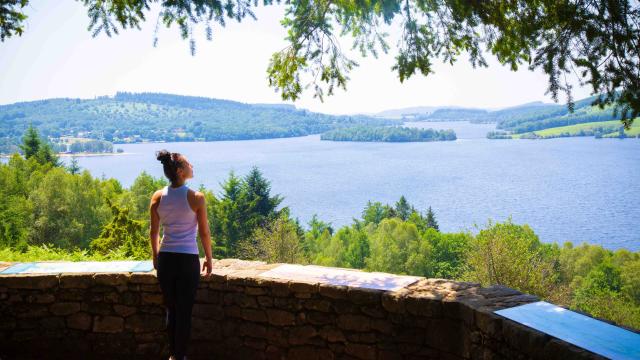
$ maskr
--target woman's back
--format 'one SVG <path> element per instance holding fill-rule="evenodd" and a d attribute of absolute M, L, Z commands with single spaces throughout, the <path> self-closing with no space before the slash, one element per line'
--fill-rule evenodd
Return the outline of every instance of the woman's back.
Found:
<path fill-rule="evenodd" d="M 159 252 L 173 252 L 180 253 L 199 254 L 196 239 L 198 228 L 197 216 L 189 204 L 188 197 L 189 189 L 185 184 L 176 188 L 169 186 L 165 187 L 162 191 L 157 211 L 163 228 L 163 236 Z"/>

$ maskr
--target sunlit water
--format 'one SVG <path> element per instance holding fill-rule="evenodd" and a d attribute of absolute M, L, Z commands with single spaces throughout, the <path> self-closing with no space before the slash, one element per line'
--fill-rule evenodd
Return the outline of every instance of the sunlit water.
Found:
<path fill-rule="evenodd" d="M 290 207 L 293 215 L 306 224 L 313 214 L 337 227 L 349 223 L 358 216 L 369 199 L 393 204 L 402 194 L 421 211 L 432 205 L 442 231 L 475 230 L 474 225 L 484 226 L 488 220 L 503 221 L 511 215 L 515 223 L 528 223 L 543 241 L 591 242 L 613 249 L 622 247 L 640 251 L 640 141 L 636 139 L 567 138 L 543 140 L 487 140 L 485 135 L 494 125 L 461 123 L 413 123 L 408 126 L 452 128 L 457 132 L 459 140 L 450 142 L 406 143 L 369 143 L 321 141 L 318 135 L 283 139 L 187 143 L 163 143 L 116 145 L 132 155 L 93 157 L 78 157 L 79 164 L 96 176 L 114 177 L 127 186 L 131 185 L 137 175 L 144 170 L 155 176 L 162 176 L 161 164 L 154 157 L 154 151 L 162 148 L 186 154 L 194 165 L 195 177 L 190 184 L 193 188 L 202 184 L 218 193 L 221 183 L 233 169 L 239 175 L 245 175 L 253 165 L 257 165 L 272 183 L 272 192 L 285 196 L 283 204 Z"/>

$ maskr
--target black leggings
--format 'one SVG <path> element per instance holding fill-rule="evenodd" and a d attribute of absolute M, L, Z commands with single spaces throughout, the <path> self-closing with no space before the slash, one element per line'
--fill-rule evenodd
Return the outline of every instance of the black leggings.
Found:
<path fill-rule="evenodd" d="M 195 254 L 164 252 L 158 252 L 157 276 L 163 293 L 164 302 L 167 312 L 167 329 L 171 352 L 177 359 L 182 360 L 187 351 L 187 346 L 190 338 L 192 309 L 200 277 L 200 264 L 199 255 Z"/>

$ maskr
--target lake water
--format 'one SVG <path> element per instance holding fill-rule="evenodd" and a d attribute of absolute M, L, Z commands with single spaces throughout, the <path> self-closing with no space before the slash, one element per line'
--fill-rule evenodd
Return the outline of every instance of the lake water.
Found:
<path fill-rule="evenodd" d="M 456 130 L 459 140 L 448 142 L 409 143 L 368 143 L 320 141 L 319 135 L 282 139 L 188 143 L 163 143 L 116 145 L 132 155 L 77 158 L 80 166 L 87 169 L 95 176 L 115 177 L 128 187 L 143 169 L 154 176 L 163 176 L 161 166 L 154 156 L 154 152 L 162 148 L 187 155 L 194 166 L 195 177 L 190 184 L 193 188 L 202 184 L 218 193 L 221 183 L 233 169 L 238 175 L 245 175 L 255 164 L 272 183 L 272 192 L 285 196 L 283 204 L 290 207 L 293 215 L 306 224 L 315 212 L 321 219 L 338 226 L 350 223 L 353 217 L 359 217 L 368 199 L 393 204 L 402 194 L 417 208 L 423 211 L 432 206 L 442 231 L 475 230 L 474 224 L 483 227 L 489 219 L 500 222 L 511 216 L 514 222 L 529 224 L 544 242 L 563 241 L 596 243 L 611 249 L 623 248 L 640 251 L 640 141 L 633 139 L 566 138 L 543 140 L 487 140 L 484 135 L 495 125 L 459 123 L 408 123 L 407 126 L 449 128 Z"/>

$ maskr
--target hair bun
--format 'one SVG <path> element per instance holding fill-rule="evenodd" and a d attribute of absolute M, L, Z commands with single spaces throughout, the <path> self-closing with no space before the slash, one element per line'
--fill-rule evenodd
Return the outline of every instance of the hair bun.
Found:
<path fill-rule="evenodd" d="M 159 160 L 163 164 L 171 161 L 171 154 L 169 151 L 162 149 L 164 150 L 157 151 L 156 154 L 157 160 Z"/>

